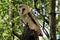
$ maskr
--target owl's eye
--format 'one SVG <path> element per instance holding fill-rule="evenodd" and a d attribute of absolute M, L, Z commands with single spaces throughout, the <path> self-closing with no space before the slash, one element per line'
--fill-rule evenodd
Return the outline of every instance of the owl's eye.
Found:
<path fill-rule="evenodd" d="M 22 9 L 22 15 L 25 10 L 25 8 Z"/>
<path fill-rule="evenodd" d="M 25 9 L 25 8 L 23 8 L 22 10 L 24 13 Z"/>

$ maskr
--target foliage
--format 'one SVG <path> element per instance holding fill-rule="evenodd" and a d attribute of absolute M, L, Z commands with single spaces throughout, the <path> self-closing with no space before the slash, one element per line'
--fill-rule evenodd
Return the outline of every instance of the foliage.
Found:
<path fill-rule="evenodd" d="M 20 17 L 18 13 L 17 7 L 18 5 L 24 3 L 22 4 L 27 4 L 28 5 L 36 10 L 34 6 L 34 1 L 32 0 L 0 0 L 0 40 L 11 40 L 12 38 L 12 34 L 11 36 L 12 31 L 11 22 L 15 23 L 14 28 L 13 27 L 14 31 L 15 31 L 20 34 L 21 33 L 23 32 L 22 23 Z M 42 14 L 45 16 L 46 16 L 46 14 L 45 15 L 43 14 L 46 13 L 48 13 L 48 17 L 49 16 L 50 10 L 50 0 L 37 0 L 37 4 L 36 2 L 37 8 L 40 8 L 41 12 L 43 11 L 42 10 L 44 7 L 45 10 L 46 11 L 42 13 Z M 58 12 L 59 17 L 58 15 L 57 19 L 58 17 L 57 21 L 57 25 L 56 23 L 58 30 L 60 30 L 60 5 L 59 6 L 60 3 L 58 3 L 59 8 L 58 6 L 59 10 L 58 8 L 59 14 Z M 14 18 L 11 20 L 9 20 L 9 6 L 12 6 L 12 9 L 14 14 Z M 43 17 L 40 15 L 36 17 L 39 18 L 37 19 L 44 21 Z M 57 30 L 57 34 L 60 34 L 60 31 L 58 31 Z M 42 6 L 43 3 L 44 5 L 44 6 L 43 8 Z M 49 19 L 50 18 L 46 19 L 49 20 Z M 59 1 L 60 1 L 60 0 L 57 0 Z M 16 40 L 18 40 L 17 38 Z M 41 21 L 41 23 L 42 23 L 42 22 Z"/>

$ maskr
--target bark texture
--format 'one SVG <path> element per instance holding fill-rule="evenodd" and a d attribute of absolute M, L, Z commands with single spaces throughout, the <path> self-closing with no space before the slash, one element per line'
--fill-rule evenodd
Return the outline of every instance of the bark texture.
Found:
<path fill-rule="evenodd" d="M 56 40 L 56 18 L 55 7 L 56 2 L 55 1 L 57 0 L 51 0 L 51 8 L 50 19 L 50 23 L 49 21 L 50 25 L 50 40 Z"/>

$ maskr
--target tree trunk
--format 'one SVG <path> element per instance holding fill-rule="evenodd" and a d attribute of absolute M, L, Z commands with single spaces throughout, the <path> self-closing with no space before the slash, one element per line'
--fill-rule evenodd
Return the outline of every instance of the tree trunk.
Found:
<path fill-rule="evenodd" d="M 24 30 L 24 31 L 21 36 L 22 37 L 21 40 L 39 40 L 38 35 L 36 31 L 30 29 L 28 25 L 25 25 Z"/>
<path fill-rule="evenodd" d="M 19 38 L 21 40 L 39 40 L 38 35 L 36 31 L 30 29 L 28 25 L 25 25 L 24 28 L 24 32 L 20 35 L 17 33 L 13 31 L 13 34 Z"/>
<path fill-rule="evenodd" d="M 55 7 L 55 1 L 57 0 L 51 0 L 51 8 L 50 19 L 50 23 L 49 21 L 50 25 L 50 40 L 56 40 L 56 18 Z"/>

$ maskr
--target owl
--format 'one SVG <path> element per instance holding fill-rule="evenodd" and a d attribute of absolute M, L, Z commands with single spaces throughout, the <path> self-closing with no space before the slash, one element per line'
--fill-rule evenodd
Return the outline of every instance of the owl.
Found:
<path fill-rule="evenodd" d="M 21 15 L 21 18 L 25 24 L 28 24 L 30 29 L 31 29 L 37 32 L 38 35 L 41 36 L 43 35 L 41 30 L 40 27 L 39 23 L 35 15 L 31 12 L 31 8 L 27 5 L 23 4 L 21 4 L 18 6 L 18 10 L 20 17 Z"/>

